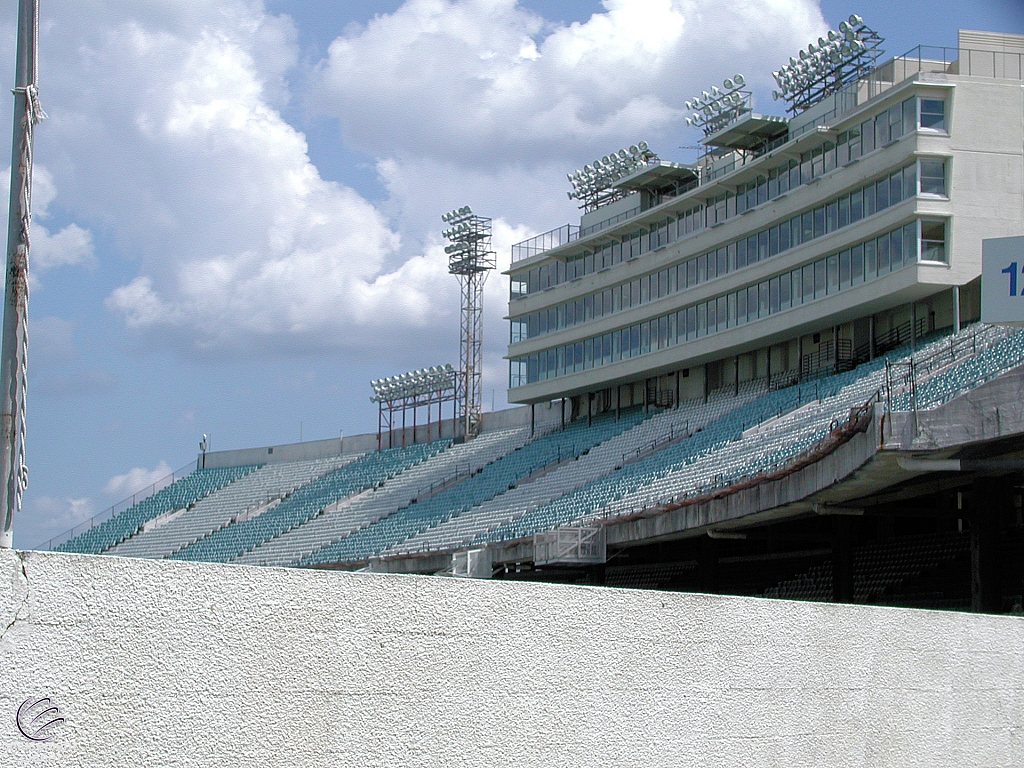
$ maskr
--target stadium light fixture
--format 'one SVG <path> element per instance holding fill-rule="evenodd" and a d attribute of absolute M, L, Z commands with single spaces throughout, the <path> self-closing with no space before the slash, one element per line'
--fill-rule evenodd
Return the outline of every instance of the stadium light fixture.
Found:
<path fill-rule="evenodd" d="M 571 199 L 579 200 L 583 209 L 590 211 L 621 196 L 618 192 L 610 190 L 615 182 L 643 167 L 653 160 L 657 160 L 657 155 L 651 151 L 646 141 L 642 141 L 604 156 L 567 175 L 569 181 L 573 188 L 567 195 Z"/>
<path fill-rule="evenodd" d="M 449 363 L 442 366 L 434 366 L 394 376 L 372 380 L 370 384 L 375 394 L 370 398 L 371 402 L 388 402 L 456 389 L 457 372 Z"/>
<path fill-rule="evenodd" d="M 841 23 L 838 30 L 832 30 L 797 53 L 798 57 L 790 57 L 789 63 L 772 73 L 778 87 L 772 91 L 773 99 L 790 101 L 789 111 L 794 114 L 804 110 L 863 76 L 866 70 L 872 68 L 881 52 L 880 45 L 883 40 L 876 32 L 867 26 L 859 15 L 853 14 Z"/>
<path fill-rule="evenodd" d="M 685 120 L 686 125 L 701 127 L 708 136 L 731 123 L 750 110 L 750 92 L 742 90 L 746 83 L 744 76 L 738 73 L 723 81 L 723 90 L 714 85 L 709 93 L 706 89 L 700 95 L 685 102 L 685 107 L 694 113 Z"/>

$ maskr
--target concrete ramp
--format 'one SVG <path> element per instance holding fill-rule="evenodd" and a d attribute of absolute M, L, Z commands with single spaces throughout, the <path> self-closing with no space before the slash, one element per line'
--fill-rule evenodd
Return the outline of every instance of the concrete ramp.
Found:
<path fill-rule="evenodd" d="M 6 766 L 745 766 L 1018 766 L 1024 758 L 1024 624 L 1021 618 L 541 584 L 263 568 L 0 550 L 0 753 Z"/>

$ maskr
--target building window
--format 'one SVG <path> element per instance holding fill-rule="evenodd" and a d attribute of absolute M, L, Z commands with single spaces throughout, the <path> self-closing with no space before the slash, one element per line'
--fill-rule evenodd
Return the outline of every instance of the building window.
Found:
<path fill-rule="evenodd" d="M 928 99 L 922 98 L 920 101 L 920 128 L 942 131 L 946 131 L 945 114 L 945 102 L 940 99 Z"/>
<path fill-rule="evenodd" d="M 923 158 L 919 161 L 920 167 L 920 193 L 925 194 L 930 194 L 946 196 L 945 160 L 941 159 Z"/>
<path fill-rule="evenodd" d="M 945 221 L 934 221 L 922 220 L 921 225 L 921 260 L 928 261 L 947 262 Z"/>

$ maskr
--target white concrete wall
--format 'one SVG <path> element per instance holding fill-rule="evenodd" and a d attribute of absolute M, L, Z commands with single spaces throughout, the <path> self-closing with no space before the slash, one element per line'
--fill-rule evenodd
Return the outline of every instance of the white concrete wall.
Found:
<path fill-rule="evenodd" d="M 1020 766 L 1024 750 L 1024 619 L 695 595 L 372 574 L 353 574 L 0 551 L 0 753 L 3 766 L 845 766 Z M 49 695 L 67 719 L 48 743 L 29 742 L 15 728 L 14 713 L 24 698 Z"/>

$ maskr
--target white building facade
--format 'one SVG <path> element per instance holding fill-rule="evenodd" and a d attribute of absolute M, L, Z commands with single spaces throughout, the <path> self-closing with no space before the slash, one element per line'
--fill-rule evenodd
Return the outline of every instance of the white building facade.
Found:
<path fill-rule="evenodd" d="M 574 416 L 642 404 L 668 405 L 757 379 L 780 384 L 852 366 L 896 346 L 980 317 L 981 239 L 1024 234 L 1024 36 L 961 31 L 958 49 L 923 48 L 880 65 L 863 78 L 788 120 L 749 113 L 704 139 L 710 152 L 695 167 L 655 160 L 616 183 L 621 198 L 585 214 L 579 227 L 568 225 L 513 247 L 509 316 L 511 323 L 509 401 L 528 404 L 569 397 Z"/>

